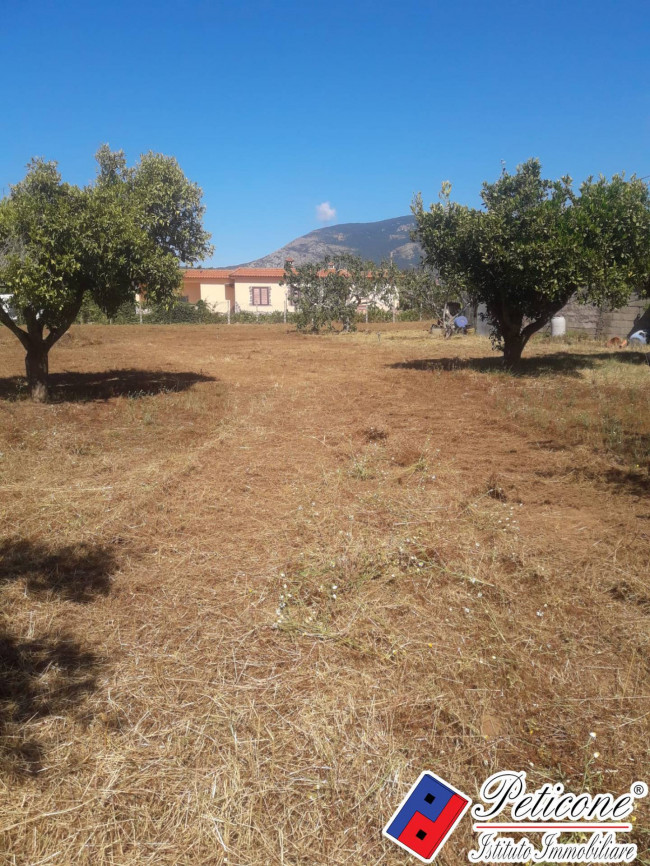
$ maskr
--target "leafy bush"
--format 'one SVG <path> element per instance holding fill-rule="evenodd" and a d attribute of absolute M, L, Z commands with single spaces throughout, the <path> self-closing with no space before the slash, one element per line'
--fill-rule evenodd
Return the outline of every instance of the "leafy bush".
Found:
<path fill-rule="evenodd" d="M 169 307 L 162 305 L 151 305 L 143 312 L 143 324 L 227 324 L 227 314 L 213 311 L 205 301 L 199 300 L 195 305 L 180 301 Z M 99 324 L 139 324 L 141 319 L 134 303 L 124 303 L 110 319 L 90 297 L 85 297 L 76 322 L 80 324 L 94 323 Z M 284 322 L 284 312 L 276 310 L 270 313 L 257 313 L 250 311 L 242 311 L 231 314 L 231 324 L 280 324 Z M 296 324 L 297 314 L 287 312 L 287 323 Z"/>
<path fill-rule="evenodd" d="M 370 306 L 368 309 L 368 322 L 372 323 L 391 322 L 393 317 L 392 310 L 387 310 L 374 306 Z M 358 312 L 356 315 L 356 321 L 359 323 L 367 321 L 365 312 Z"/>
<path fill-rule="evenodd" d="M 422 319 L 421 313 L 415 309 L 401 310 L 398 315 L 398 320 L 407 322 L 418 321 Z"/>

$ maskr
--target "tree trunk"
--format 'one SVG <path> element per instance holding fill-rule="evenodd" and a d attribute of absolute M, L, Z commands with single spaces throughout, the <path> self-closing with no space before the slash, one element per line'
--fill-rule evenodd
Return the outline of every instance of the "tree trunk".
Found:
<path fill-rule="evenodd" d="M 512 332 L 503 335 L 503 351 L 505 366 L 510 367 L 517 365 L 521 359 L 522 352 L 526 344 L 527 340 L 521 333 L 516 332 Z"/>
<path fill-rule="evenodd" d="M 25 361 L 26 373 L 31 396 L 34 401 L 43 403 L 48 401 L 48 374 L 49 370 L 48 357 L 48 349 L 41 344 L 36 346 L 33 345 L 28 348 Z"/>

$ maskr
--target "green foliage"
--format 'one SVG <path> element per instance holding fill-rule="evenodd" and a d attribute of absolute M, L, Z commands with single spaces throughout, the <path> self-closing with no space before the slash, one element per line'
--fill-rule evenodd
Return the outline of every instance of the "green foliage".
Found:
<path fill-rule="evenodd" d="M 149 311 L 143 318 L 147 324 L 197 324 L 206 318 L 206 310 L 180 301 L 173 304 L 154 304 L 150 305 Z"/>
<path fill-rule="evenodd" d="M 404 310 L 400 310 L 398 314 L 398 321 L 404 321 L 409 322 L 421 320 L 423 317 L 419 310 L 415 309 L 408 309 Z"/>
<path fill-rule="evenodd" d="M 341 322 L 345 330 L 355 330 L 358 306 L 364 303 L 376 308 L 378 303 L 394 297 L 397 269 L 390 263 L 375 264 L 350 255 L 345 255 L 331 259 L 326 259 L 320 262 L 295 267 L 287 261 L 283 281 L 288 288 L 287 297 L 295 309 L 294 319 L 299 329 L 317 332 L 324 327 L 332 328 L 334 322 Z"/>
<path fill-rule="evenodd" d="M 133 306 L 136 291 L 145 290 L 148 302 L 160 304 L 171 300 L 181 283 L 180 263 L 193 263 L 210 253 L 209 236 L 202 228 L 201 189 L 186 179 L 175 159 L 154 153 L 144 154 L 133 168 L 127 168 L 123 152 L 112 152 L 105 145 L 97 152 L 98 172 L 95 181 L 82 189 L 63 182 L 55 162 L 31 160 L 25 179 L 11 188 L 9 196 L 0 201 L 0 283 L 27 325 L 26 332 L 14 324 L 0 307 L 0 319 L 24 345 L 29 355 L 42 359 L 75 319 L 89 315 L 91 302 L 111 319 L 125 303 Z"/>
<path fill-rule="evenodd" d="M 358 312 L 356 315 L 356 323 L 365 323 L 366 319 L 370 323 L 380 323 L 392 321 L 393 317 L 392 310 L 388 310 L 377 306 L 369 305 L 367 312 L 367 318 L 365 312 Z"/>
<path fill-rule="evenodd" d="M 542 179 L 540 162 L 533 159 L 519 166 L 513 176 L 504 169 L 500 178 L 493 184 L 484 183 L 482 190 L 483 210 L 472 209 L 450 201 L 451 184 L 444 183 L 439 202 L 425 212 L 419 195 L 412 204 L 417 223 L 416 235 L 424 249 L 426 263 L 475 303 L 485 302 L 495 344 L 503 350 L 507 361 L 517 361 L 529 338 L 544 326 L 576 293 L 580 300 L 619 306 L 625 303 L 632 291 L 644 283 L 650 270 L 650 199 L 647 185 L 635 177 L 588 178 L 575 194 L 570 176 L 556 181 Z"/>
<path fill-rule="evenodd" d="M 412 269 L 400 272 L 398 279 L 399 301 L 402 311 L 411 310 L 417 313 L 416 318 L 430 317 L 441 318 L 448 303 L 454 301 L 460 302 L 464 306 L 465 300 L 459 287 L 450 280 L 442 281 L 433 269 L 423 266 L 417 269 Z"/>
<path fill-rule="evenodd" d="M 228 320 L 226 314 L 212 311 L 209 305 L 201 299 L 194 305 L 183 302 L 179 299 L 174 299 L 168 304 L 151 304 L 143 311 L 142 324 L 226 324 Z M 135 304 L 128 302 L 120 306 L 113 316 L 108 317 L 91 298 L 85 297 L 76 320 L 79 324 L 140 324 L 140 317 Z M 284 313 L 280 311 L 259 314 L 247 311 L 231 314 L 231 324 L 284 324 Z M 287 313 L 287 323 L 295 323 L 295 313 Z"/>
<path fill-rule="evenodd" d="M 107 324 L 109 320 L 105 313 L 99 307 L 90 295 L 84 295 L 78 314 L 75 321 L 79 324 L 86 324 L 90 323 L 103 324 Z"/>

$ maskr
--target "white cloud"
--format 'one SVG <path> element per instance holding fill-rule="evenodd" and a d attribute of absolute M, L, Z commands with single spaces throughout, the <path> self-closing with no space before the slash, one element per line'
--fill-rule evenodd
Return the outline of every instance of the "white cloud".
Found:
<path fill-rule="evenodd" d="M 319 222 L 331 222 L 336 216 L 336 209 L 332 207 L 329 201 L 326 201 L 316 206 L 316 216 Z"/>

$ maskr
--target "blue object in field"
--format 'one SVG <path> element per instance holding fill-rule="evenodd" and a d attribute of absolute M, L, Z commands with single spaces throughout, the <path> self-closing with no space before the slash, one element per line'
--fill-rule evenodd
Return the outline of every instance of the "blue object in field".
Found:
<path fill-rule="evenodd" d="M 462 329 L 463 328 L 467 327 L 468 323 L 468 319 L 464 316 L 459 316 L 455 318 L 454 322 L 456 326 L 457 327 Z"/>
<path fill-rule="evenodd" d="M 647 345 L 648 341 L 647 335 L 645 331 L 639 330 L 630 336 L 629 341 L 630 343 L 635 342 L 639 342 L 640 344 Z"/>

